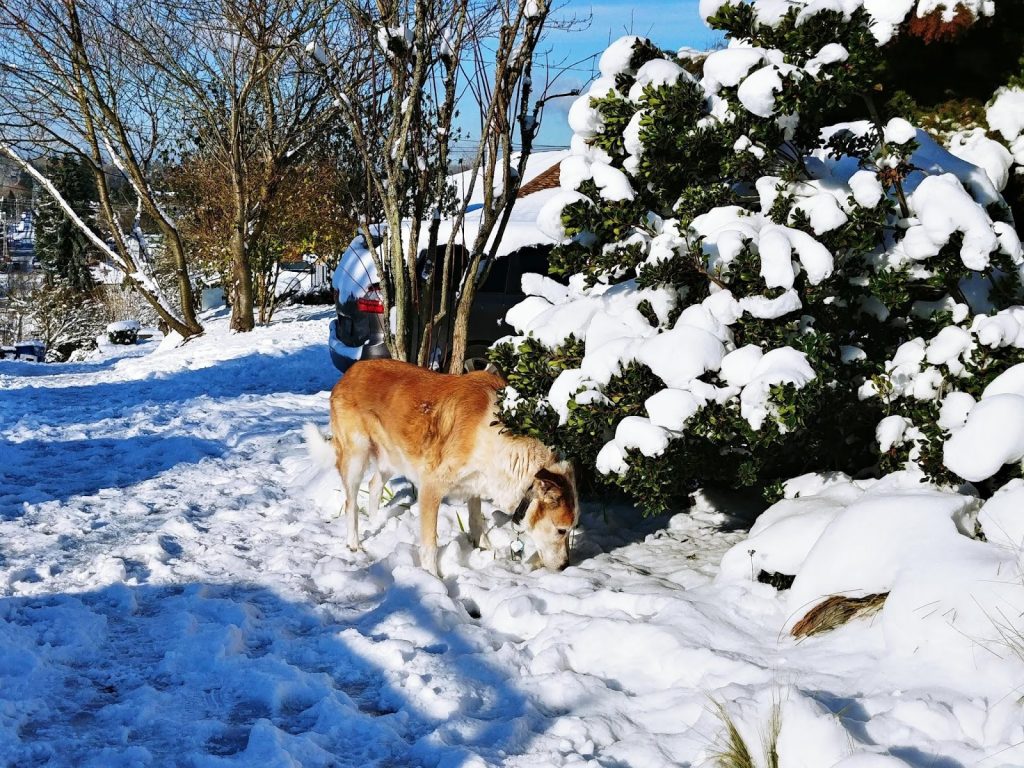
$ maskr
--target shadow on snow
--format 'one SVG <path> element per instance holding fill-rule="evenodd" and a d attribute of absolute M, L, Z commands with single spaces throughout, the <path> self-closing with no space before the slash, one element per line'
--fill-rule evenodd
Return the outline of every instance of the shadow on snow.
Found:
<path fill-rule="evenodd" d="M 0 599 L 0 754 L 17 766 L 211 766 L 236 765 L 373 768 L 459 764 L 473 754 L 500 761 L 502 755 L 526 749 L 539 717 L 524 695 L 444 618 L 444 612 L 431 613 L 417 589 L 392 585 L 381 601 L 350 622 L 339 622 L 320 607 L 287 601 L 266 588 L 236 584 L 190 584 L 164 587 L 114 585 L 94 592 Z M 459 710 L 444 718 L 429 715 L 390 683 L 389 672 L 366 656 L 383 638 L 384 625 L 413 622 L 424 643 L 414 651 L 444 661 L 461 694 Z"/>
<path fill-rule="evenodd" d="M 65 501 L 76 495 L 92 495 L 102 489 L 129 487 L 158 475 L 164 471 L 182 463 L 196 463 L 207 457 L 219 457 L 226 451 L 220 442 L 180 436 L 140 435 L 128 438 L 100 438 L 54 442 L 46 440 L 31 440 L 20 442 L 0 441 L 0 519 L 12 519 L 23 514 L 23 503 L 33 504 L 54 500 Z"/>
<path fill-rule="evenodd" d="M 147 480 L 174 466 L 224 455 L 228 447 L 219 441 L 188 436 L 159 434 L 163 428 L 178 419 L 179 411 L 167 415 L 153 409 L 165 404 L 177 404 L 205 397 L 214 401 L 279 394 L 314 394 L 331 387 L 338 378 L 322 345 L 312 345 L 284 355 L 253 353 L 202 369 L 189 369 L 143 379 L 65 387 L 40 386 L 33 383 L 20 388 L 0 390 L 0 429 L 16 423 L 21 433 L 80 425 L 83 433 L 105 429 L 97 423 L 128 419 L 144 422 L 155 434 L 113 438 L 97 437 L 62 441 L 49 439 L 0 442 L 0 520 L 21 515 L 24 504 L 67 499 L 75 495 L 91 494 L 105 488 L 122 488 Z M 230 424 L 232 436 L 256 437 L 277 426 L 271 413 Z"/>
<path fill-rule="evenodd" d="M 0 427 L 23 420 L 56 427 L 93 422 L 99 417 L 116 418 L 143 406 L 181 403 L 205 397 L 215 400 L 283 393 L 312 394 L 331 388 L 338 379 L 338 374 L 331 364 L 325 344 L 316 344 L 282 354 L 253 353 L 217 362 L 205 368 L 179 370 L 165 375 L 158 372 L 146 378 L 61 387 L 32 384 L 14 389 L 0 389 Z"/>

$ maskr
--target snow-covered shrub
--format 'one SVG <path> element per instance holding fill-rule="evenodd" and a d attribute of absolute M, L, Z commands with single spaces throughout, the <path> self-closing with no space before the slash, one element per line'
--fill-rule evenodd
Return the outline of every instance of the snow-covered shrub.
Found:
<path fill-rule="evenodd" d="M 127 320 L 107 324 L 106 331 L 109 340 L 112 344 L 119 345 L 133 345 L 137 343 L 139 333 L 141 326 L 139 322 L 134 320 Z"/>
<path fill-rule="evenodd" d="M 41 285 L 29 295 L 26 310 L 26 331 L 44 342 L 47 348 L 47 362 L 63 362 L 78 350 L 86 350 L 95 348 L 97 334 L 103 331 L 105 324 L 103 305 L 91 294 L 82 292 L 63 277 L 54 277 L 49 284 Z"/>
<path fill-rule="evenodd" d="M 881 115 L 871 97 L 891 30 L 859 4 L 754 2 L 701 4 L 710 25 L 727 33 L 729 46 L 706 57 L 699 81 L 673 55 L 633 36 L 614 43 L 600 60 L 601 76 L 570 110 L 574 153 L 560 168 L 564 193 L 541 214 L 540 223 L 563 242 L 552 255 L 553 268 L 568 278 L 568 288 L 539 277 L 523 278 L 527 298 L 507 316 L 518 334 L 495 347 L 494 358 L 508 376 L 504 419 L 511 429 L 542 437 L 594 467 L 603 481 L 620 486 L 650 513 L 672 507 L 697 483 L 716 482 L 778 490 L 782 479 L 817 468 L 856 472 L 877 462 L 880 448 L 891 464 L 913 457 L 936 476 L 959 472 L 935 459 L 950 432 L 936 409 L 953 376 L 973 376 L 959 388 L 978 397 L 993 376 L 1024 360 L 1008 322 L 1020 309 L 1022 251 L 1007 208 L 985 171 L 951 154 L 899 116 Z M 911 386 L 899 377 L 910 343 L 927 344 L 936 347 Z M 997 343 L 970 342 L 992 323 L 1007 329 Z M 1020 462 L 1010 445 L 1007 460 Z"/>

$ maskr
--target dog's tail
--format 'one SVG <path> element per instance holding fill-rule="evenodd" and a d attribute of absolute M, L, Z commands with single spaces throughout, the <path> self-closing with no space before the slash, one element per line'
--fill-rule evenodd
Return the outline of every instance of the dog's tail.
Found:
<path fill-rule="evenodd" d="M 336 457 L 332 439 L 320 432 L 319 428 L 314 423 L 306 423 L 303 427 L 303 432 L 310 458 L 319 466 L 325 469 L 335 467 Z"/>

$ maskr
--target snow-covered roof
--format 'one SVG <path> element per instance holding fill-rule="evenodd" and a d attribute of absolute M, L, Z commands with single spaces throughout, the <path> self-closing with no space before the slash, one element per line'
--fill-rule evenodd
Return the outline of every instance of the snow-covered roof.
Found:
<path fill-rule="evenodd" d="M 537 225 L 538 215 L 546 203 L 561 194 L 561 190 L 556 186 L 520 196 L 516 202 L 495 254 L 500 257 L 525 247 L 536 245 L 553 245 L 556 241 L 539 229 Z M 471 244 L 479 228 L 483 213 L 482 205 L 484 193 L 482 181 L 479 177 L 469 197 L 469 207 L 456 242 Z M 528 158 L 521 185 L 525 186 L 558 165 L 571 153 L 567 150 L 534 153 Z M 450 176 L 459 195 L 465 195 L 472 173 L 468 171 Z M 439 242 L 446 242 L 452 230 L 454 220 L 442 220 L 439 232 Z M 425 246 L 428 232 L 421 235 L 421 246 Z"/>

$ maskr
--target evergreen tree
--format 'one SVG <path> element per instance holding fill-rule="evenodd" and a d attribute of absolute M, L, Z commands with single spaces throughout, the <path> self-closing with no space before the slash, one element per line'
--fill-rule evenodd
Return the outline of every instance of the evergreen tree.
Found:
<path fill-rule="evenodd" d="M 88 266 L 93 250 L 85 237 L 49 196 L 42 196 L 34 215 L 35 239 L 35 250 L 45 273 L 48 287 L 60 281 L 63 290 L 86 294 L 92 291 L 94 283 Z M 91 169 L 81 160 L 65 154 L 51 162 L 50 177 L 58 190 L 79 217 L 89 223 L 94 219 L 93 206 L 97 194 L 95 182 Z"/>

